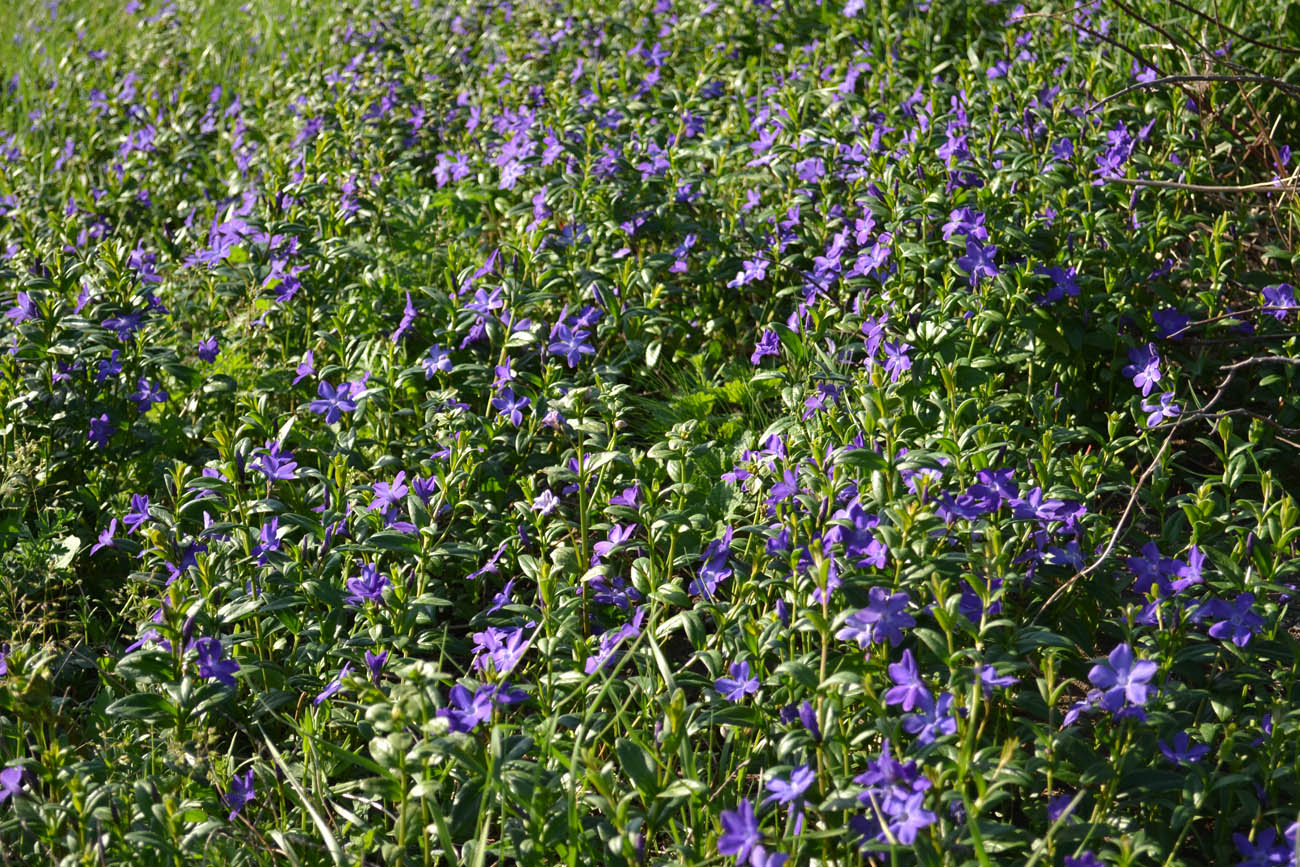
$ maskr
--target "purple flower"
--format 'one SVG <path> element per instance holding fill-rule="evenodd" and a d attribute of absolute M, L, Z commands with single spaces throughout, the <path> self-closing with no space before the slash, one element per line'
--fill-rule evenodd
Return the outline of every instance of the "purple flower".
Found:
<path fill-rule="evenodd" d="M 1265 305 L 1270 308 L 1269 313 L 1278 320 L 1284 319 L 1288 312 L 1297 308 L 1297 304 L 1292 285 L 1285 283 L 1264 287 L 1262 291 Z"/>
<path fill-rule="evenodd" d="M 1206 557 L 1197 545 L 1192 545 L 1189 549 L 1187 556 L 1187 561 L 1185 565 L 1176 561 L 1175 574 L 1181 576 L 1171 585 L 1174 592 L 1180 592 L 1188 587 L 1203 583 L 1203 571 Z"/>
<path fill-rule="evenodd" d="M 635 483 L 634 485 L 625 489 L 619 494 L 611 497 L 609 502 L 610 506 L 619 505 L 637 509 L 640 495 L 640 490 L 639 483 Z"/>
<path fill-rule="evenodd" d="M 152 519 L 149 511 L 150 503 L 147 495 L 137 494 L 132 496 L 130 503 L 131 509 L 123 518 L 123 523 L 128 527 L 128 533 L 134 533 L 138 528 Z"/>
<path fill-rule="evenodd" d="M 1080 292 L 1080 287 L 1077 280 L 1077 270 L 1072 267 L 1062 269 L 1058 266 L 1050 266 L 1043 268 L 1036 268 L 1035 272 L 1050 277 L 1053 281 L 1053 286 L 1048 292 L 1036 299 L 1036 303 L 1041 305 L 1054 303 L 1068 296 L 1078 296 Z"/>
<path fill-rule="evenodd" d="M 520 426 L 523 419 L 522 410 L 531 404 L 529 397 L 517 397 L 511 388 L 504 388 L 500 394 L 491 401 L 493 407 L 497 408 L 500 416 L 507 419 L 516 427 Z"/>
<path fill-rule="evenodd" d="M 1084 698 L 1069 707 L 1063 719 L 1061 729 L 1067 728 L 1071 725 L 1084 713 L 1090 713 L 1099 706 L 1102 698 L 1102 692 L 1098 689 L 1090 690 Z"/>
<path fill-rule="evenodd" d="M 920 831 L 934 823 L 937 818 L 935 813 L 923 808 L 924 792 L 916 792 L 907 798 L 902 804 L 897 806 L 890 817 L 889 828 L 890 832 L 902 845 L 909 846 L 914 843 Z"/>
<path fill-rule="evenodd" d="M 713 599 L 718 584 L 732 574 L 729 564 L 730 548 L 734 529 L 728 525 L 722 538 L 714 540 L 707 545 L 701 555 L 702 564 L 697 578 L 692 580 L 688 586 L 688 592 L 693 595 L 701 594 L 707 599 Z"/>
<path fill-rule="evenodd" d="M 253 551 L 258 557 L 258 565 L 266 565 L 268 561 L 268 553 L 280 550 L 281 544 L 278 532 L 278 517 L 274 517 L 269 521 L 263 524 L 260 534 L 260 541 Z"/>
<path fill-rule="evenodd" d="M 929 779 L 923 776 L 914 761 L 900 763 L 891 756 L 889 740 L 885 739 L 879 759 L 869 762 L 866 771 L 854 778 L 854 782 L 867 787 L 858 796 L 859 801 L 872 809 L 870 815 L 854 817 L 850 822 L 854 830 L 869 840 L 910 843 L 914 841 L 919 831 L 936 821 L 935 814 L 923 808 L 924 793 L 932 786 Z"/>
<path fill-rule="evenodd" d="M 1066 136 L 1057 140 L 1050 146 L 1049 151 L 1054 158 L 1061 161 L 1069 161 L 1073 156 L 1075 148 L 1072 140 Z"/>
<path fill-rule="evenodd" d="M 904 711 L 910 711 L 919 705 L 932 699 L 920 677 L 918 667 L 910 649 L 905 649 L 900 662 L 888 665 L 888 673 L 895 686 L 889 689 L 884 696 L 886 705 L 901 704 Z"/>
<path fill-rule="evenodd" d="M 610 629 L 600 635 L 597 653 L 589 657 L 584 664 L 584 670 L 586 674 L 590 675 L 604 668 L 612 662 L 617 649 L 625 640 L 633 640 L 640 636 L 645 614 L 645 606 L 638 608 L 631 622 L 625 624 L 617 629 Z"/>
<path fill-rule="evenodd" d="M 1186 731 L 1180 731 L 1172 739 L 1172 746 L 1162 740 L 1158 741 L 1158 745 L 1164 756 L 1172 762 L 1179 764 L 1187 764 L 1197 762 L 1209 752 L 1210 747 L 1206 745 L 1190 745 L 1189 737 Z"/>
<path fill-rule="evenodd" d="M 656 142 L 650 141 L 647 147 L 646 154 L 650 158 L 635 165 L 643 178 L 662 176 L 670 166 L 666 152 L 658 146 Z"/>
<path fill-rule="evenodd" d="M 1279 841 L 1275 828 L 1264 828 L 1257 834 L 1256 841 L 1253 845 L 1246 835 L 1238 833 L 1233 834 L 1234 842 L 1244 859 L 1237 867 L 1283 867 L 1292 863 L 1294 858 L 1294 846 Z"/>
<path fill-rule="evenodd" d="M 797 835 L 801 834 L 803 823 L 803 811 L 802 807 L 805 794 L 816 779 L 816 774 L 810 765 L 805 764 L 795 768 L 790 772 L 789 779 L 773 778 L 767 782 L 766 787 L 771 793 L 762 803 L 776 802 L 789 805 L 788 816 L 794 820 L 793 834 Z"/>
<path fill-rule="evenodd" d="M 875 356 L 883 339 L 888 319 L 888 314 L 883 314 L 878 318 L 867 316 L 860 328 L 865 337 L 865 348 L 868 356 Z"/>
<path fill-rule="evenodd" d="M 233 776 L 228 791 L 222 795 L 222 801 L 226 806 L 232 808 L 227 821 L 234 821 L 235 817 L 243 807 L 252 801 L 255 797 L 253 771 L 250 767 L 242 777 L 238 774 Z"/>
<path fill-rule="evenodd" d="M 352 665 L 350 661 L 345 663 L 343 667 L 333 680 L 317 695 L 313 699 L 313 706 L 318 706 L 326 700 L 340 692 L 343 688 L 343 680 L 350 672 Z"/>
<path fill-rule="evenodd" d="M 1065 813 L 1066 809 L 1070 804 L 1073 799 L 1069 793 L 1064 793 L 1049 799 L 1047 811 L 1048 821 L 1055 824 Z M 1071 815 L 1066 818 L 1071 821 L 1077 821 L 1077 819 Z"/>
<path fill-rule="evenodd" d="M 1253 611 L 1254 594 L 1247 592 L 1239 595 L 1234 602 L 1230 604 L 1222 600 L 1212 600 L 1202 606 L 1203 616 L 1224 618 L 1209 628 L 1209 635 L 1220 640 L 1230 639 L 1237 647 L 1244 647 L 1250 640 L 1253 635 L 1262 629 L 1266 621 Z"/>
<path fill-rule="evenodd" d="M 864 805 L 873 804 L 887 814 L 892 813 L 914 793 L 925 792 L 931 785 L 929 779 L 923 776 L 914 761 L 901 763 L 892 757 L 890 741 L 886 738 L 882 745 L 882 751 L 878 759 L 868 762 L 867 770 L 854 778 L 854 782 L 867 787 L 857 798 Z M 885 839 L 883 834 L 880 839 Z"/>
<path fill-rule="evenodd" d="M 797 715 L 801 723 L 817 742 L 821 742 L 821 734 L 815 710 L 809 701 L 804 700 L 797 709 Z"/>
<path fill-rule="evenodd" d="M 874 537 L 873 529 L 879 525 L 879 518 L 866 512 L 855 498 L 847 507 L 838 510 L 831 515 L 832 525 L 823 535 L 823 546 L 828 549 L 836 543 L 843 543 L 846 555 L 859 567 L 868 565 L 883 569 L 887 561 L 888 550 L 884 543 Z"/>
<path fill-rule="evenodd" d="M 756 256 L 755 258 L 743 261 L 742 268 L 733 279 L 726 285 L 730 288 L 737 288 L 747 284 L 765 279 L 768 263 L 766 259 L 761 256 Z"/>
<path fill-rule="evenodd" d="M 399 342 L 407 331 L 409 331 L 411 326 L 416 318 L 417 312 L 413 304 L 409 291 L 405 293 L 406 304 L 398 326 L 391 335 L 391 342 L 395 344 Z"/>
<path fill-rule="evenodd" d="M 1105 867 L 1105 865 L 1092 851 L 1086 851 L 1077 857 L 1070 856 L 1066 856 L 1064 860 L 1064 867 Z"/>
<path fill-rule="evenodd" d="M 1167 418 L 1174 418 L 1180 415 L 1181 407 L 1172 402 L 1175 396 L 1175 392 L 1165 392 L 1160 395 L 1158 403 L 1151 403 L 1143 402 L 1141 406 L 1142 410 L 1149 413 L 1146 423 L 1148 427 L 1154 427 Z"/>
<path fill-rule="evenodd" d="M 773 329 L 765 329 L 755 347 L 754 351 L 750 357 L 751 364 L 756 365 L 760 364 L 763 357 L 770 356 L 775 356 L 779 354 L 779 337 Z"/>
<path fill-rule="evenodd" d="M 995 260 L 998 250 L 997 246 L 980 244 L 974 237 L 968 235 L 966 241 L 966 254 L 957 259 L 957 265 L 969 274 L 972 285 L 978 285 L 982 277 L 993 278 L 999 273 Z"/>
<path fill-rule="evenodd" d="M 927 693 L 923 693 L 919 703 L 920 712 L 903 717 L 902 724 L 904 731 L 917 736 L 917 746 L 924 746 L 934 742 L 936 738 L 956 733 L 956 720 L 952 713 L 953 696 L 946 692 L 941 694 L 936 702 Z"/>
<path fill-rule="evenodd" d="M 948 240 L 955 234 L 962 235 L 984 243 L 989 239 L 985 224 L 986 215 L 967 207 L 951 210 L 949 221 L 942 228 L 942 235 L 944 240 Z"/>
<path fill-rule="evenodd" d="M 109 526 L 99 534 L 97 543 L 91 547 L 89 553 L 92 555 L 100 549 L 105 547 L 116 548 L 114 537 L 118 522 L 116 518 L 112 518 L 110 522 Z"/>
<path fill-rule="evenodd" d="M 0 804 L 4 803 L 11 798 L 15 798 L 22 793 L 22 783 L 24 775 L 24 769 L 20 767 L 9 767 L 0 772 Z"/>
<path fill-rule="evenodd" d="M 457 684 L 451 688 L 449 695 L 450 705 L 437 711 L 436 715 L 447 719 L 453 732 L 471 732 L 478 724 L 490 720 L 492 712 L 494 687 L 489 684 L 482 684 L 472 695 L 464 685 Z"/>
<path fill-rule="evenodd" d="M 1149 343 L 1143 347 L 1139 347 L 1129 350 L 1128 357 L 1131 363 L 1122 369 L 1123 374 L 1132 378 L 1134 386 L 1140 389 L 1144 397 L 1148 396 L 1154 386 L 1161 378 L 1160 362 L 1161 360 L 1154 344 Z"/>
<path fill-rule="evenodd" d="M 1120 122 L 1117 126 L 1106 134 L 1110 147 L 1105 151 L 1097 155 L 1095 162 L 1097 167 L 1092 174 L 1101 176 L 1104 181 L 1107 177 L 1124 176 L 1124 165 L 1132 154 L 1136 141 Z M 1102 183 L 1097 181 L 1093 183 Z"/>
<path fill-rule="evenodd" d="M 548 347 L 549 351 L 558 355 L 565 357 L 571 369 L 576 367 L 583 354 L 592 354 L 596 351 L 586 340 L 589 335 L 585 330 L 571 331 L 565 324 L 557 324 L 551 334 L 551 342 Z"/>
<path fill-rule="evenodd" d="M 38 317 L 39 312 L 35 302 L 27 292 L 18 292 L 15 306 L 6 312 L 5 317 L 12 320 L 15 325 Z"/>
<path fill-rule="evenodd" d="M 297 464 L 292 454 L 282 450 L 280 443 L 268 440 L 265 451 L 251 465 L 252 469 L 262 472 L 266 477 L 268 482 L 279 480 L 292 480 L 297 478 Z"/>
<path fill-rule="evenodd" d="M 194 642 L 194 647 L 197 653 L 198 670 L 200 677 L 214 679 L 230 687 L 235 687 L 234 673 L 241 668 L 233 659 L 223 659 L 223 646 L 219 638 L 208 637 L 199 639 Z"/>
<path fill-rule="evenodd" d="M 512 577 L 499 592 L 494 594 L 491 604 L 485 613 L 490 614 L 508 605 L 513 603 L 512 592 L 516 579 Z"/>
<path fill-rule="evenodd" d="M 531 507 L 532 510 L 539 511 L 541 515 L 546 516 L 550 515 L 559 506 L 560 500 L 552 491 L 548 490 L 535 497 Z"/>
<path fill-rule="evenodd" d="M 466 576 L 466 580 L 474 580 L 489 572 L 495 574 L 499 571 L 497 565 L 506 548 L 506 543 L 502 542 L 497 549 L 488 559 L 480 569 Z"/>
<path fill-rule="evenodd" d="M 291 384 L 295 385 L 304 378 L 315 374 L 313 353 L 312 350 L 307 350 L 301 362 L 297 365 L 295 377 Z"/>
<path fill-rule="evenodd" d="M 1167 579 L 1172 576 L 1178 574 L 1186 568 L 1175 559 L 1163 556 L 1154 542 L 1147 542 L 1142 549 L 1142 557 L 1128 557 L 1126 563 L 1136 576 L 1134 591 L 1141 595 L 1146 595 L 1154 584 L 1158 588 L 1161 596 L 1168 596 L 1173 589 Z M 1195 552 L 1199 558 L 1197 562 L 1198 567 L 1202 559 L 1198 548 Z M 1182 586 L 1200 582 L 1194 580 Z"/>
<path fill-rule="evenodd" d="M 1121 643 L 1112 650 L 1105 662 L 1093 666 L 1088 676 L 1090 682 L 1103 691 L 1101 706 L 1115 714 L 1128 704 L 1139 708 L 1146 704 L 1153 690 L 1150 682 L 1158 670 L 1156 663 L 1149 660 L 1136 660 L 1129 644 Z"/>
<path fill-rule="evenodd" d="M 907 353 L 911 348 L 909 344 L 902 342 L 884 341 L 883 346 L 886 358 L 884 366 L 885 371 L 890 374 L 891 382 L 896 383 L 903 372 L 911 369 L 912 363 Z"/>
<path fill-rule="evenodd" d="M 357 407 L 356 403 L 349 397 L 352 383 L 344 383 L 336 390 L 329 382 L 321 381 L 318 386 L 318 392 L 319 398 L 310 403 L 309 408 L 312 412 L 326 415 L 325 424 L 334 424 L 340 419 L 342 413 L 354 411 Z"/>
<path fill-rule="evenodd" d="M 110 359 L 104 360 L 102 359 L 97 362 L 96 382 L 103 382 L 120 374 L 122 366 L 119 360 L 121 350 L 113 349 Z"/>
<path fill-rule="evenodd" d="M 344 600 L 349 607 L 359 607 L 367 601 L 382 604 L 382 595 L 384 590 L 392 584 L 386 576 L 379 575 L 375 564 L 363 564 L 359 577 L 350 578 L 347 582 L 347 588 L 351 594 Z"/>
<path fill-rule="evenodd" d="M 487 317 L 492 311 L 503 307 L 505 302 L 501 298 L 504 287 L 500 286 L 488 293 L 483 287 L 476 289 L 472 300 L 465 305 L 466 309 L 475 312 L 481 317 Z"/>
<path fill-rule="evenodd" d="M 368 649 L 365 653 L 365 662 L 373 682 L 377 685 L 379 684 L 383 667 L 388 659 L 389 651 L 385 650 L 377 654 L 372 654 Z"/>
<path fill-rule="evenodd" d="M 729 670 L 731 677 L 725 677 L 715 680 L 714 686 L 729 702 L 739 702 L 747 695 L 757 692 L 760 684 L 757 678 L 751 677 L 749 664 L 745 661 L 730 664 Z"/>
<path fill-rule="evenodd" d="M 412 492 L 419 498 L 424 506 L 428 506 L 433 496 L 438 491 L 438 479 L 432 475 L 427 478 L 417 476 L 412 478 L 410 487 Z"/>
<path fill-rule="evenodd" d="M 617 546 L 626 542 L 633 537 L 638 525 L 630 522 L 627 526 L 615 524 L 609 531 L 606 539 L 593 545 L 592 566 L 602 561 L 604 557 L 609 556 Z"/>
<path fill-rule="evenodd" d="M 718 840 L 719 854 L 734 856 L 739 865 L 751 860 L 751 856 L 756 850 L 761 851 L 762 837 L 752 804 L 746 799 L 742 799 L 735 810 L 723 810 L 720 817 L 723 831 Z"/>
<path fill-rule="evenodd" d="M 949 123 L 946 130 L 946 139 L 943 145 L 936 149 L 936 154 L 951 167 L 954 159 L 960 161 L 970 157 L 969 142 L 968 136 L 960 133 L 960 128 L 954 123 Z"/>
<path fill-rule="evenodd" d="M 824 176 L 826 171 L 824 161 L 817 157 L 810 157 L 794 165 L 797 177 L 807 183 L 817 183 Z"/>
<path fill-rule="evenodd" d="M 778 778 L 770 779 L 765 786 L 772 794 L 764 799 L 764 803 L 775 802 L 785 804 L 792 804 L 802 799 L 809 788 L 816 779 L 816 774 L 810 765 L 805 764 L 795 768 L 791 771 L 788 781 Z"/>
<path fill-rule="evenodd" d="M 141 376 L 138 380 L 138 390 L 129 397 L 136 402 L 139 412 L 146 413 L 154 403 L 163 403 L 170 399 L 168 393 L 162 389 L 160 384 L 150 382 Z"/>
<path fill-rule="evenodd" d="M 905 611 L 911 600 L 906 593 L 890 594 L 884 587 L 876 586 L 870 589 L 868 606 L 849 616 L 843 628 L 836 633 L 836 637 L 842 640 L 856 641 L 863 649 L 869 644 L 887 641 L 894 647 L 903 640 L 902 630 L 915 626 L 915 619 Z"/>
<path fill-rule="evenodd" d="M 475 654 L 472 665 L 476 671 L 487 672 L 489 661 L 493 670 L 499 675 L 504 675 L 513 671 L 529 647 L 530 640 L 525 637 L 525 626 L 515 627 L 489 627 L 484 631 L 473 634 L 472 638 L 475 648 Z"/>
<path fill-rule="evenodd" d="M 436 372 L 450 372 L 453 366 L 449 354 L 438 345 L 434 344 L 429 349 L 428 354 L 421 362 L 427 380 L 432 378 Z"/>
<path fill-rule="evenodd" d="M 1174 308 L 1163 308 L 1152 313 L 1152 318 L 1157 330 L 1158 336 L 1164 339 L 1173 337 L 1186 329 L 1190 324 L 1191 320 L 1189 316 Z"/>
<path fill-rule="evenodd" d="M 993 666 L 978 666 L 978 674 L 983 694 L 986 698 L 991 697 L 994 687 L 1003 688 L 1012 686 L 1019 682 L 1016 677 L 1008 676 L 999 676 Z"/>
<path fill-rule="evenodd" d="M 129 313 L 121 316 L 108 318 L 101 324 L 104 328 L 114 331 L 119 340 L 124 342 L 130 339 L 133 334 L 143 326 L 144 313 Z"/>
<path fill-rule="evenodd" d="M 106 448 L 111 437 L 116 433 L 117 429 L 109 420 L 109 416 L 105 413 L 97 418 L 90 418 L 90 429 L 87 435 L 87 440 L 94 443 L 101 449 Z"/>
<path fill-rule="evenodd" d="M 871 245 L 861 249 L 850 271 L 849 276 L 865 275 L 882 281 L 892 272 L 887 264 L 892 255 L 892 245 L 893 237 L 889 232 L 883 232 Z"/>
<path fill-rule="evenodd" d="M 766 502 L 769 506 L 785 501 L 799 492 L 799 487 L 795 471 L 787 469 L 783 471 L 782 480 L 773 485 L 769 497 Z"/>
<path fill-rule="evenodd" d="M 386 512 L 401 505 L 410 489 L 404 483 L 405 471 L 399 471 L 392 483 L 380 481 L 375 483 L 372 488 L 373 498 L 366 511 L 382 510 Z"/>
<path fill-rule="evenodd" d="M 215 361 L 220 352 L 218 342 L 216 337 L 209 337 L 200 341 L 197 348 L 197 353 L 200 360 L 211 363 Z"/>

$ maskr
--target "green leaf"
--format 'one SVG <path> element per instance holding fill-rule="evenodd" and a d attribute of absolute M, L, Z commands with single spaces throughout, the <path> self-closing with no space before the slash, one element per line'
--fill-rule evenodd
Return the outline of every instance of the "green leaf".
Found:
<path fill-rule="evenodd" d="M 110 717 L 125 720 L 138 720 L 158 724 L 175 717 L 177 707 L 161 695 L 152 693 L 137 693 L 112 703 L 104 711 Z"/>
<path fill-rule="evenodd" d="M 1289 35 L 1292 44 L 1300 44 L 1300 3 L 1290 2 L 1286 7 L 1283 26 Z"/>
<path fill-rule="evenodd" d="M 645 363 L 648 369 L 654 369 L 658 363 L 662 349 L 662 343 L 658 340 L 654 340 L 646 347 L 645 354 Z"/>
<path fill-rule="evenodd" d="M 628 738 L 617 738 L 615 748 L 624 772 L 642 794 L 649 796 L 658 789 L 656 762 L 652 754 L 642 746 Z"/>
<path fill-rule="evenodd" d="M 58 551 L 53 560 L 53 564 L 56 569 L 67 569 L 82 546 L 81 540 L 76 535 L 67 535 L 57 542 Z"/>
<path fill-rule="evenodd" d="M 627 457 L 622 452 L 616 451 L 604 451 L 598 453 L 586 455 L 584 459 L 583 468 L 584 472 L 590 475 L 610 463 L 616 460 L 621 460 L 630 463 Z"/>
<path fill-rule="evenodd" d="M 816 690 L 818 685 L 818 676 L 812 667 L 796 660 L 791 660 L 781 664 L 774 670 L 777 675 L 787 675 L 800 684 L 811 690 Z"/>
<path fill-rule="evenodd" d="M 1016 649 L 1018 654 L 1026 654 L 1034 650 L 1050 647 L 1056 647 L 1066 649 L 1073 649 L 1074 645 L 1070 640 L 1043 627 L 1029 626 L 1020 630 L 1016 638 Z"/>
<path fill-rule="evenodd" d="M 883 471 L 888 469 L 888 464 L 884 457 L 869 448 L 857 448 L 843 451 L 838 457 L 835 462 L 839 465 L 861 470 L 867 473 L 877 470 Z"/>
<path fill-rule="evenodd" d="M 281 778 L 288 782 L 304 809 L 310 816 L 324 845 L 336 867 L 341 867 L 346 862 L 343 850 L 327 822 L 308 797 L 290 769 L 286 764 L 269 736 L 262 730 L 263 739 L 281 773 Z"/>
<path fill-rule="evenodd" d="M 696 794 L 704 794 L 708 793 L 708 787 L 703 783 L 693 779 L 681 778 L 676 780 L 658 793 L 657 798 L 663 798 L 690 797 Z"/>

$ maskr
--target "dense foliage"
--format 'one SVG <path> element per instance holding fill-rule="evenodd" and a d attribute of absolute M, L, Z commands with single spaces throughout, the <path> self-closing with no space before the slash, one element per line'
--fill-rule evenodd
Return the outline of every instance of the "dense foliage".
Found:
<path fill-rule="evenodd" d="M 1300 536 L 1295 163 L 1285 143 L 1300 129 L 1300 8 L 1223 2 L 1214 17 L 1179 4 L 915 2 L 554 2 L 71 0 L 10 4 L 0 37 L 0 851 L 5 863 L 548 864 L 1295 864 L 1300 753 L 1296 545 Z"/>

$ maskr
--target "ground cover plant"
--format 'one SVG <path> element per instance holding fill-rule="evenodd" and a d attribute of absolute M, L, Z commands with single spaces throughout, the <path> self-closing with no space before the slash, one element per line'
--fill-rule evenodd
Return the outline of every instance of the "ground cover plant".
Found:
<path fill-rule="evenodd" d="M 845 2 L 266 0 L 237 7 L 199 0 L 22 0 L 0 18 L 0 862 L 399 865 L 1296 864 L 1300 743 L 1296 599 L 1300 469 L 1295 232 L 1300 6 L 1222 2 L 1212 10 L 1135 0 L 1071 3 Z"/>

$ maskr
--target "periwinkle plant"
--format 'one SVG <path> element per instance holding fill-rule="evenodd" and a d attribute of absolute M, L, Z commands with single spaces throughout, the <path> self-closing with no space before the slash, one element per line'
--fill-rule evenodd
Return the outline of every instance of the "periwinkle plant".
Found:
<path fill-rule="evenodd" d="M 0 850 L 19 862 L 98 861 L 690 864 L 1294 863 L 1297 757 L 1294 604 L 1297 556 L 1294 258 L 1287 253 L 1295 105 L 1268 95 L 1289 73 L 1270 13 L 1225 9 L 1222 34 L 1194 11 L 1149 4 L 1029 11 L 1011 4 L 716 3 L 688 0 L 595 4 L 276 3 L 242 10 L 141 0 L 87 18 L 69 4 L 16 5 L 0 89 Z M 1249 84 L 1197 76 L 1258 71 Z"/>

